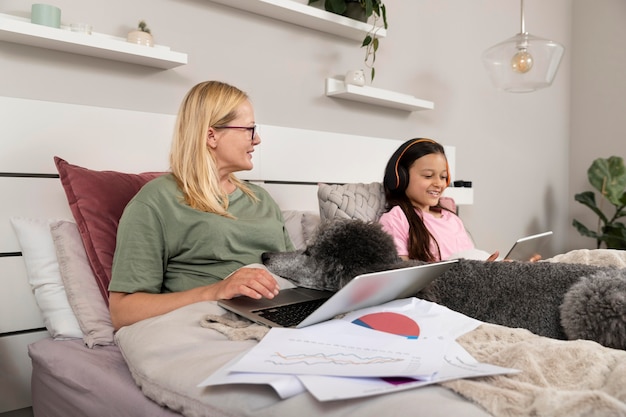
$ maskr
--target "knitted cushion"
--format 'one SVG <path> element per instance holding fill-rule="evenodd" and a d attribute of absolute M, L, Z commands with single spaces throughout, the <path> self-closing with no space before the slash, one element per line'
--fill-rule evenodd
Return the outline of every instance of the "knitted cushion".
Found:
<path fill-rule="evenodd" d="M 385 210 L 385 202 L 384 191 L 381 183 L 374 182 L 369 184 L 357 183 L 352 183 L 340 185 L 319 184 L 318 189 L 318 196 L 320 212 L 320 216 L 322 220 L 330 220 L 336 218 L 340 218 L 357 219 L 365 221 L 377 221 L 380 216 Z"/>

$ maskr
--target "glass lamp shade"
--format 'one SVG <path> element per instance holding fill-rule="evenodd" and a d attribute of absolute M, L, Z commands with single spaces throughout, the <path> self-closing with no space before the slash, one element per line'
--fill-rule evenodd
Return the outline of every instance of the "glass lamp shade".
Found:
<path fill-rule="evenodd" d="M 510 92 L 530 92 L 550 86 L 557 72 L 565 48 L 556 42 L 536 37 L 527 33 L 520 33 L 490 48 L 483 53 L 482 59 L 492 81 L 497 88 Z"/>

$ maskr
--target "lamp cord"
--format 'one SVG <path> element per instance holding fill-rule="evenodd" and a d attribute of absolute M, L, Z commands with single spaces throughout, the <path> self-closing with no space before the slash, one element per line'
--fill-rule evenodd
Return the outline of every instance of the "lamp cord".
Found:
<path fill-rule="evenodd" d="M 520 25 L 521 29 L 520 33 L 524 34 L 525 33 L 526 33 L 525 27 L 524 10 L 524 0 L 520 0 L 521 6 L 521 14 L 520 12 L 521 20 Z"/>

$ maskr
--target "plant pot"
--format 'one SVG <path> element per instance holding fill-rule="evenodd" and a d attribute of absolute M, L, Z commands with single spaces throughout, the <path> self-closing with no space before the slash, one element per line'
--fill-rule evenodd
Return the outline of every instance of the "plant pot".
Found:
<path fill-rule="evenodd" d="M 127 42 L 153 47 L 154 43 L 152 34 L 142 31 L 136 30 L 128 33 L 127 38 Z"/>
<path fill-rule="evenodd" d="M 359 2 L 348 2 L 346 5 L 346 11 L 341 15 L 363 22 L 367 22 L 367 17 L 364 9 Z"/>

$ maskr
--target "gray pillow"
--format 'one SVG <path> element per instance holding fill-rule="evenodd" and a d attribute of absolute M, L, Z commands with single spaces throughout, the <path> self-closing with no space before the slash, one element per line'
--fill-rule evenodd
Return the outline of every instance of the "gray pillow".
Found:
<path fill-rule="evenodd" d="M 96 345 L 109 345 L 114 344 L 114 329 L 112 325 L 109 310 L 101 294 L 94 274 L 90 266 L 84 246 L 76 223 L 68 221 L 59 221 L 50 225 L 50 231 L 56 252 L 61 276 L 69 304 L 76 317 L 83 334 L 83 341 L 90 349 Z"/>
<path fill-rule="evenodd" d="M 282 214 L 285 226 L 293 244 L 297 250 L 301 250 L 305 248 L 307 243 L 320 220 L 319 215 L 313 212 L 297 210 L 283 210 Z"/>
<path fill-rule="evenodd" d="M 335 184 L 331 185 L 322 183 L 318 185 L 318 197 L 321 220 L 331 220 L 336 218 L 355 219 L 366 221 L 377 221 L 385 210 L 385 203 L 384 190 L 382 184 L 377 182 L 367 184 L 361 183 Z"/>

